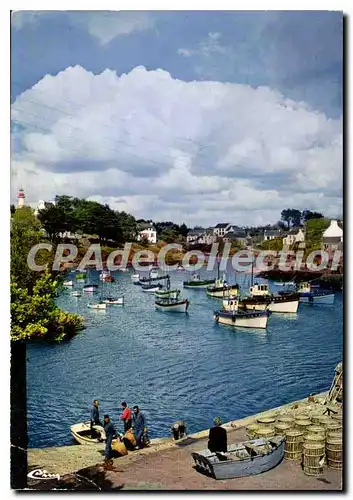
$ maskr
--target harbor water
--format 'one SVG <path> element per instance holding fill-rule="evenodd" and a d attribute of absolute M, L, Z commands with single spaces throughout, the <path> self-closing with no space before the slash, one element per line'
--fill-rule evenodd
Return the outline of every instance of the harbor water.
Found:
<path fill-rule="evenodd" d="M 215 415 L 226 421 L 237 419 L 329 389 L 337 363 L 342 360 L 343 338 L 343 301 L 341 293 L 336 293 L 334 305 L 300 304 L 297 314 L 271 314 L 266 330 L 237 329 L 214 324 L 213 311 L 221 308 L 221 300 L 207 297 L 205 290 L 183 290 L 182 294 L 190 300 L 189 314 L 167 313 L 154 310 L 154 293 L 147 293 L 131 282 L 131 273 L 112 273 L 116 282 L 101 284 L 98 278 L 99 272 L 91 271 L 92 282 L 99 283 L 98 291 L 73 298 L 70 291 L 83 288 L 80 284 L 63 291 L 56 302 L 65 310 L 85 316 L 86 329 L 70 340 L 59 344 L 30 343 L 27 352 L 27 394 L 29 447 L 45 447 L 71 444 L 70 424 L 88 420 L 93 400 L 99 398 L 101 417 L 107 412 L 118 430 L 123 431 L 119 420 L 121 402 L 126 400 L 131 408 L 136 403 L 146 415 L 150 438 L 169 436 L 171 424 L 180 419 L 185 420 L 189 434 L 211 427 Z M 106 310 L 88 309 L 87 304 L 99 300 L 102 287 L 113 295 L 124 296 L 125 306 L 108 305 Z M 190 273 L 173 271 L 171 275 L 172 286 L 182 286 L 182 281 L 190 277 Z M 237 275 L 237 281 L 241 286 L 244 282 L 244 276 Z M 269 282 L 273 292 L 280 288 Z M 74 279 L 75 273 L 70 273 L 67 279 Z M 232 275 L 228 272 L 228 282 L 232 283 Z M 207 278 L 213 273 L 202 272 Z"/>

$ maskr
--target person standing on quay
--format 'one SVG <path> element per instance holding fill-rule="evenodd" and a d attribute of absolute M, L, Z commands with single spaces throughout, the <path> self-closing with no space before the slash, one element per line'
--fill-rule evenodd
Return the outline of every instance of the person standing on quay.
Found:
<path fill-rule="evenodd" d="M 102 426 L 102 423 L 100 422 L 99 415 L 99 402 L 98 400 L 94 400 L 92 409 L 91 410 L 91 432 L 92 438 L 94 437 L 95 433 L 93 426 L 96 425 Z"/>
<path fill-rule="evenodd" d="M 213 421 L 215 426 L 210 429 L 209 434 L 208 448 L 212 453 L 221 452 L 227 452 L 227 434 L 226 430 L 222 427 L 222 422 L 217 416 Z"/>
<path fill-rule="evenodd" d="M 105 457 L 105 465 L 110 466 L 108 465 L 112 465 L 111 454 L 112 456 L 112 451 L 111 446 L 113 438 L 116 437 L 116 431 L 112 423 L 111 423 L 109 415 L 104 415 L 104 429 L 106 436 Z"/>
<path fill-rule="evenodd" d="M 139 449 L 143 448 L 144 444 L 144 434 L 147 432 L 146 421 L 144 414 L 140 411 L 138 406 L 137 405 L 133 407 L 134 416 L 133 414 L 133 427 L 135 436 L 137 443 Z"/>
<path fill-rule="evenodd" d="M 123 411 L 122 415 L 120 416 L 120 420 L 123 420 L 124 424 L 124 432 L 126 433 L 132 426 L 132 417 L 130 408 L 127 407 L 127 403 L 125 401 L 121 403 L 121 404 Z"/>

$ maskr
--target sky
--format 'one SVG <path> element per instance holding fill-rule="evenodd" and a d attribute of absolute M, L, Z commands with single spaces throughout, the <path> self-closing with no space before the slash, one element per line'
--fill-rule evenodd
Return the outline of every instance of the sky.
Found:
<path fill-rule="evenodd" d="M 137 218 L 209 226 L 222 222 L 251 226 L 276 223 L 283 208 L 311 209 L 336 218 L 342 215 L 343 150 L 342 143 L 342 13 L 330 11 L 239 12 L 205 11 L 126 11 L 122 12 L 104 11 L 18 11 L 13 13 L 11 27 L 11 112 L 12 122 L 11 201 L 15 202 L 19 187 L 24 187 L 28 203 L 54 199 L 55 195 L 65 194 L 107 203 L 114 209 L 130 212 Z"/>

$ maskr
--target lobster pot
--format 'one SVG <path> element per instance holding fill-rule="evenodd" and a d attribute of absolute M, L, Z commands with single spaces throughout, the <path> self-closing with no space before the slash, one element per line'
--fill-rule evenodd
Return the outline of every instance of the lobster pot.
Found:
<path fill-rule="evenodd" d="M 298 413 L 294 415 L 295 422 L 297 420 L 308 420 L 309 418 L 307 414 L 302 412 L 300 413 Z"/>
<path fill-rule="evenodd" d="M 257 419 L 258 424 L 262 427 L 273 427 L 276 420 L 274 417 L 263 417 Z"/>
<path fill-rule="evenodd" d="M 113 439 L 115 440 L 112 440 L 111 448 L 119 454 L 119 456 L 123 456 L 128 454 L 128 451 L 124 443 L 118 439 Z"/>
<path fill-rule="evenodd" d="M 311 418 L 313 424 L 316 425 L 321 425 L 322 427 L 321 420 L 323 417 L 322 412 L 321 414 L 315 415 L 314 414 Z"/>
<path fill-rule="evenodd" d="M 302 464 L 304 473 L 311 476 L 318 476 L 323 474 L 323 469 L 325 461 L 325 446 L 321 444 L 309 443 L 308 442 L 303 444 L 303 459 Z"/>
<path fill-rule="evenodd" d="M 290 416 L 284 415 L 283 416 L 279 416 L 277 420 L 278 423 L 285 423 L 290 425 L 291 427 L 294 423 L 294 418 Z"/>
<path fill-rule="evenodd" d="M 271 437 L 275 435 L 275 431 L 274 427 L 259 427 L 255 432 L 255 437 L 258 438 L 267 438 Z"/>
<path fill-rule="evenodd" d="M 325 427 L 317 425 L 312 425 L 307 428 L 308 435 L 309 434 L 316 434 L 322 436 L 324 439 L 326 432 Z"/>
<path fill-rule="evenodd" d="M 325 427 L 326 430 L 327 426 L 333 422 L 331 418 L 327 416 L 322 416 L 320 419 L 320 425 L 324 427 Z"/>
<path fill-rule="evenodd" d="M 132 430 L 130 429 L 125 433 L 124 438 L 125 438 L 130 442 L 133 447 L 135 447 L 137 446 L 137 442 L 134 434 Z"/>
<path fill-rule="evenodd" d="M 296 419 L 295 422 L 295 428 L 303 432 L 303 433 L 307 432 L 308 429 L 311 425 L 311 421 L 308 419 L 299 419 L 301 420 Z"/>
<path fill-rule="evenodd" d="M 340 412 L 336 414 L 332 414 L 331 418 L 333 418 L 331 419 L 337 422 L 340 422 L 342 425 L 342 421 L 343 417 L 342 412 Z"/>
<path fill-rule="evenodd" d="M 246 435 L 251 439 L 255 438 L 256 436 L 256 431 L 261 427 L 259 426 L 261 425 L 253 423 L 255 424 L 249 424 L 246 428 Z"/>
<path fill-rule="evenodd" d="M 343 452 L 342 439 L 331 438 L 326 441 L 326 450 L 327 464 L 329 468 L 334 469 L 342 469 L 342 460 Z"/>
<path fill-rule="evenodd" d="M 329 424 L 326 427 L 326 435 L 330 434 L 331 433 L 342 433 L 342 425 L 339 423 L 334 422 Z"/>
<path fill-rule="evenodd" d="M 303 438 L 304 440 L 304 444 L 310 443 L 313 444 L 322 445 L 320 446 L 325 447 L 325 436 L 318 434 L 311 434 L 307 433 L 309 434 L 304 434 Z"/>
<path fill-rule="evenodd" d="M 338 431 L 340 432 L 328 432 L 326 435 L 326 442 L 331 439 L 338 439 L 342 441 L 342 431 Z"/>
<path fill-rule="evenodd" d="M 285 450 L 284 458 L 290 460 L 301 460 L 303 441 L 303 432 L 297 429 L 293 430 L 289 430 L 286 435 Z"/>
<path fill-rule="evenodd" d="M 289 423 L 281 422 L 277 422 L 274 427 L 276 435 L 279 436 L 286 436 L 286 433 L 291 429 L 291 425 Z"/>

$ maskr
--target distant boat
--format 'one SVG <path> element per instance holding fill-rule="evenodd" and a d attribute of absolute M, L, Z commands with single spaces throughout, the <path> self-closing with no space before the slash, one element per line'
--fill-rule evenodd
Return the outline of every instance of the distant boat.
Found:
<path fill-rule="evenodd" d="M 111 305 L 124 305 L 124 297 L 117 298 L 107 297 L 108 298 L 103 298 L 102 301 L 104 304 Z"/>
<path fill-rule="evenodd" d="M 139 284 L 140 276 L 140 274 L 138 273 L 134 273 L 133 275 L 132 273 L 131 279 L 134 284 Z"/>
<path fill-rule="evenodd" d="M 189 300 L 187 299 L 177 299 L 179 298 L 174 299 L 170 298 L 162 299 L 156 298 L 155 303 L 156 310 L 157 309 L 166 312 L 175 312 L 186 313 L 188 310 L 189 304 Z"/>
<path fill-rule="evenodd" d="M 214 298 L 222 298 L 225 296 L 231 296 L 236 295 L 238 294 L 239 286 L 238 284 L 232 285 L 228 285 L 228 284 L 226 279 L 224 275 L 223 279 L 217 279 L 214 285 L 208 286 L 206 290 L 207 295 Z"/>
<path fill-rule="evenodd" d="M 78 291 L 74 291 L 70 294 L 73 294 L 71 295 L 77 297 L 81 296 L 81 292 Z"/>
<path fill-rule="evenodd" d="M 285 438 L 281 436 L 257 439 L 246 441 L 242 443 L 229 445 L 226 453 L 218 452 L 214 453 L 208 450 L 209 449 L 191 453 L 198 470 L 217 479 L 226 479 L 242 477 L 259 474 L 267 471 L 277 466 L 282 460 L 284 456 Z"/>
<path fill-rule="evenodd" d="M 88 304 L 87 306 L 92 309 L 106 309 L 107 305 L 106 303 L 97 303 L 95 304 Z"/>
<path fill-rule="evenodd" d="M 94 284 L 88 284 L 84 286 L 83 289 L 85 292 L 89 292 L 96 291 L 96 290 L 98 287 L 98 285 Z"/>
<path fill-rule="evenodd" d="M 63 286 L 73 286 L 73 282 L 72 280 L 70 281 L 65 281 L 63 282 Z"/>
<path fill-rule="evenodd" d="M 215 278 L 209 279 L 201 279 L 201 278 L 199 274 L 193 274 L 191 280 L 184 281 L 183 284 L 184 288 L 197 289 L 207 288 L 208 286 L 216 284 L 215 283 Z"/>

